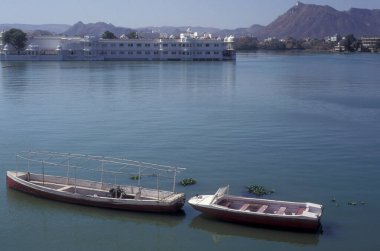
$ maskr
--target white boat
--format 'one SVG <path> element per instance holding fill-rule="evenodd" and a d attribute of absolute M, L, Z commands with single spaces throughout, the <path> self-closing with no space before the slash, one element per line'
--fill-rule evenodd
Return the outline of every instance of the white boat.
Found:
<path fill-rule="evenodd" d="M 315 231 L 319 229 L 323 206 L 318 204 L 306 202 L 296 202 L 272 200 L 254 198 L 237 196 L 227 194 L 229 186 L 220 188 L 214 195 L 198 195 L 191 198 L 188 202 L 195 209 L 207 215 L 231 222 L 243 224 L 283 228 L 297 230 Z"/>
<path fill-rule="evenodd" d="M 111 158 L 99 156 L 50 152 L 41 152 L 30 151 L 17 154 L 18 166 L 22 161 L 28 170 L 22 171 L 7 171 L 7 187 L 40 197 L 65 202 L 90 206 L 127 210 L 153 212 L 175 212 L 180 210 L 183 206 L 185 202 L 185 197 L 184 193 L 175 193 L 176 176 L 183 168 L 160 165 L 135 161 L 123 158 Z M 159 187 L 160 178 L 168 178 L 167 174 L 173 174 L 172 180 L 173 182 L 172 191 L 162 190 Z M 149 178 L 154 178 L 155 188 L 146 188 L 141 185 L 141 181 Z M 93 172 L 92 177 L 98 177 L 99 181 L 80 178 L 85 172 Z M 132 182 L 138 183 L 134 185 L 123 185 L 116 182 L 116 180 L 128 180 Z M 32 169 L 39 169 L 41 172 L 33 172 Z M 57 175 L 63 171 L 66 175 Z M 79 166 L 80 162 L 84 166 Z"/>

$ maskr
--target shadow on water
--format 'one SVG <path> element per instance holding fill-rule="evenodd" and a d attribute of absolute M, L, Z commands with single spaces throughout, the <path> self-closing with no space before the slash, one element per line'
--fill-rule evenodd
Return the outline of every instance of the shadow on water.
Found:
<path fill-rule="evenodd" d="M 179 225 L 183 220 L 185 216 L 185 212 L 182 210 L 177 213 L 171 214 L 150 213 L 126 211 L 93 207 L 71 204 L 40 198 L 9 189 L 7 191 L 7 201 L 9 210 L 17 214 L 22 214 L 26 213 L 32 215 L 37 212 L 42 213 L 65 215 L 71 215 L 94 218 L 100 220 L 105 220 L 115 222 L 126 222 L 136 224 L 146 224 L 170 228 Z"/>
<path fill-rule="evenodd" d="M 208 232 L 211 236 L 214 242 L 220 242 L 223 238 L 232 237 L 243 237 L 253 239 L 273 242 L 277 242 L 293 244 L 303 246 L 317 246 L 319 242 L 320 233 L 307 233 L 278 230 L 263 228 L 258 228 L 249 226 L 239 225 L 231 223 L 220 221 L 201 215 L 199 215 L 192 220 L 190 224 L 190 228 L 202 230 Z"/>

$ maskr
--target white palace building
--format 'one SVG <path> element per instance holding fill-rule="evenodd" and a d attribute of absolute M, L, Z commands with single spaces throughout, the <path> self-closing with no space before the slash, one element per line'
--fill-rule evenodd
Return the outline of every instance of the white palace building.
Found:
<path fill-rule="evenodd" d="M 188 31 L 180 35 L 180 37 L 171 36 L 167 38 L 145 39 L 128 39 L 125 35 L 118 39 L 102 39 L 89 36 L 81 37 L 53 36 L 35 36 L 29 37 L 25 49 L 19 51 L 8 44 L 2 44 L 1 39 L 2 33 L 0 33 L 0 60 L 15 61 L 15 60 L 38 61 L 54 60 L 55 61 L 75 61 L 79 60 L 98 61 L 106 61 L 139 60 L 148 61 L 152 60 L 165 61 L 170 60 L 183 61 L 187 60 L 194 61 L 212 61 L 235 60 L 236 56 L 233 46 L 234 38 L 233 36 L 222 38 L 215 38 L 208 34 L 200 36 L 195 32 Z"/>

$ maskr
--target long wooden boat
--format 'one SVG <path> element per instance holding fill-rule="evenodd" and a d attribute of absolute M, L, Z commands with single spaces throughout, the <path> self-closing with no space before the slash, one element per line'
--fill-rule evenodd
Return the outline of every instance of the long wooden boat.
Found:
<path fill-rule="evenodd" d="M 183 206 L 185 202 L 185 194 L 174 192 L 175 186 L 175 177 L 182 168 L 172 167 L 117 158 L 107 158 L 99 156 L 46 152 L 25 152 L 27 153 L 17 154 L 17 159 L 26 160 L 28 171 L 6 171 L 7 187 L 40 197 L 65 202 L 90 206 L 126 210 L 150 212 L 159 212 L 166 213 L 179 211 Z M 159 179 L 168 173 L 174 174 L 173 191 L 159 190 Z M 115 182 L 106 182 L 107 178 L 107 174 L 111 174 L 112 180 L 116 181 L 116 177 L 124 174 L 124 178 L 137 183 L 136 185 L 122 185 Z M 84 172 L 90 170 L 100 174 L 95 176 L 100 177 L 100 181 L 79 178 Z M 155 182 L 156 188 L 146 188 L 141 185 L 140 181 L 149 177 L 154 178 Z M 97 168 L 81 167 L 74 163 L 80 162 L 91 163 L 91 165 L 98 163 Z M 53 166 L 65 171 L 66 175 L 56 175 L 56 171 L 48 173 Z M 35 164 L 38 164 L 41 173 L 32 172 L 30 169 L 36 169 Z M 137 172 L 125 172 L 128 170 L 134 170 L 137 169 Z"/>
<path fill-rule="evenodd" d="M 191 198 L 188 202 L 195 209 L 207 215 L 231 222 L 243 224 L 263 226 L 305 231 L 317 231 L 320 227 L 320 221 L 322 214 L 323 206 L 318 204 L 306 202 L 296 202 L 284 201 L 261 199 L 237 196 L 227 194 L 228 186 L 220 188 L 214 195 L 198 195 Z"/>

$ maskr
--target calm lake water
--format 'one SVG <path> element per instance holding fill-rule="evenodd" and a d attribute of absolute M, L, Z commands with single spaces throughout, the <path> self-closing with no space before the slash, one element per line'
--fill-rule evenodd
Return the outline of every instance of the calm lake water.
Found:
<path fill-rule="evenodd" d="M 0 240 L 0 250 L 230 250 L 238 248 L 242 250 L 378 250 L 380 239 L 377 232 L 380 226 L 380 111 L 380 54 L 291 54 L 249 53 L 237 55 L 237 62 L 15 62 L 11 68 L 1 68 L 0 73 Z M 180 178 L 192 177 L 198 181 L 196 185 L 176 189 L 186 193 L 188 198 L 197 193 L 206 194 L 214 193 L 219 186 L 229 184 L 231 194 L 247 195 L 245 186 L 252 184 L 262 185 L 277 192 L 266 198 L 314 202 L 324 204 L 323 234 L 306 234 L 242 226 L 217 221 L 204 217 L 186 204 L 183 215 L 161 215 L 114 211 L 66 204 L 37 198 L 7 189 L 5 182 L 6 170 L 16 169 L 15 153 L 28 149 L 104 155 L 179 166 L 187 168 Z M 359 202 L 357 206 L 348 205 L 349 202 Z"/>

